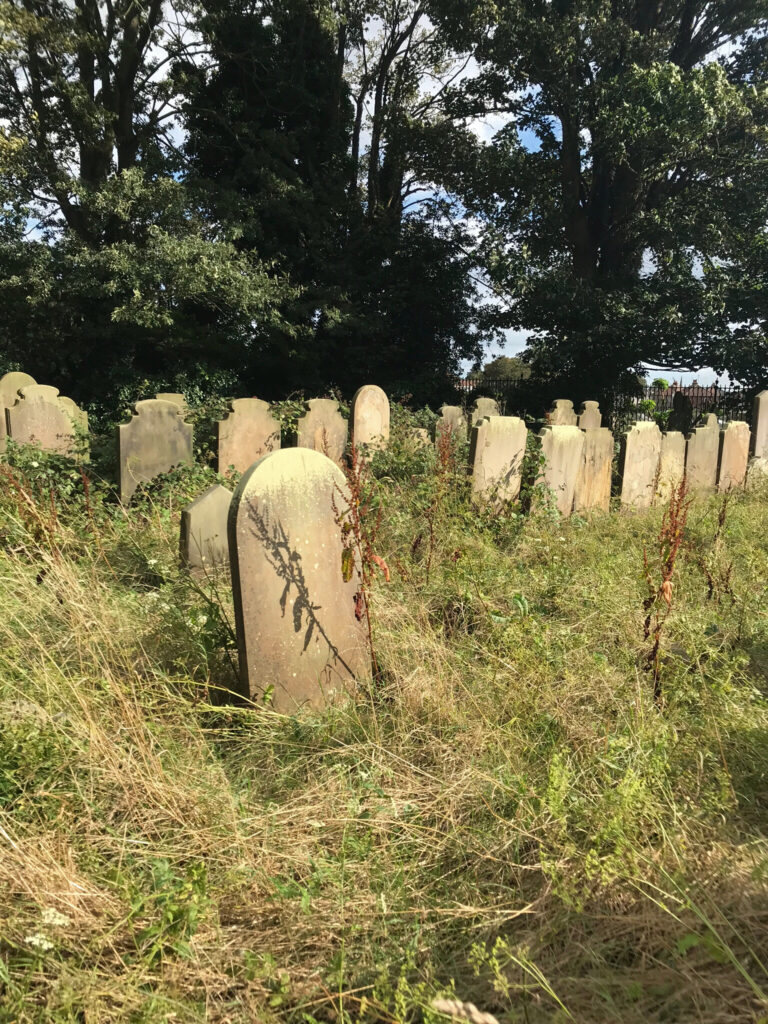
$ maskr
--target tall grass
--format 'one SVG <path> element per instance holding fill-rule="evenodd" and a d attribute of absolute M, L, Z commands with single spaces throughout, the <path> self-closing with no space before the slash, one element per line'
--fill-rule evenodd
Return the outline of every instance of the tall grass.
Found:
<path fill-rule="evenodd" d="M 178 473 L 123 513 L 99 489 L 39 476 L 27 465 L 3 472 L 0 500 L 0 1021 L 132 1021 L 445 1021 L 447 1013 L 473 1020 L 469 1004 L 503 1022 L 735 1022 L 767 1020 L 768 647 L 766 493 L 736 495 L 723 522 L 715 499 L 692 504 L 659 654 L 664 706 L 654 703 L 653 681 L 644 670 L 644 558 L 659 536 L 663 510 L 559 520 L 549 512 L 485 516 L 467 501 L 462 476 L 440 473 L 438 497 L 428 457 L 402 444 L 377 460 L 375 506 L 383 511 L 377 551 L 393 571 L 372 578 L 371 609 L 379 675 L 355 700 L 320 713 L 291 717 L 221 702 L 233 683 L 231 617 L 226 579 L 197 585 L 177 567 L 178 510 L 205 481 Z M 702 562 L 729 565 L 729 600 L 711 601 Z"/>

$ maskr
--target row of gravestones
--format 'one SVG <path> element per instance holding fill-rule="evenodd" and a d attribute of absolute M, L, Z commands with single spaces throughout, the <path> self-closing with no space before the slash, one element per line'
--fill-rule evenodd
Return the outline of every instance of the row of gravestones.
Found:
<path fill-rule="evenodd" d="M 56 388 L 39 384 L 28 374 L 21 372 L 12 372 L 0 377 L 0 452 L 5 450 L 7 437 L 11 437 L 20 444 L 37 443 L 44 450 L 66 455 L 78 453 L 88 430 L 88 415 L 71 399 L 60 395 Z"/>

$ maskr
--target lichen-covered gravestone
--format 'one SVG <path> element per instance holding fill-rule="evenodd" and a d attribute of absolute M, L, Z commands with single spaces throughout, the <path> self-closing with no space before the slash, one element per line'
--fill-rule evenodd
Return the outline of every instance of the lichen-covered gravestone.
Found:
<path fill-rule="evenodd" d="M 763 390 L 755 397 L 753 411 L 751 454 L 757 459 L 768 458 L 768 390 Z"/>
<path fill-rule="evenodd" d="M 356 567 L 345 573 L 343 566 L 351 563 L 344 555 L 343 517 L 350 500 L 346 482 L 339 468 L 320 452 L 294 447 L 267 455 L 250 468 L 242 478 L 233 497 L 229 519 L 229 538 L 242 693 L 256 702 L 271 692 L 273 709 L 290 715 L 303 705 L 321 707 L 338 694 L 352 689 L 355 680 L 370 676 L 370 653 Z"/>
<path fill-rule="evenodd" d="M 377 385 L 366 385 L 357 390 L 353 398 L 351 407 L 352 435 L 355 446 L 365 445 L 371 448 L 386 448 L 390 433 L 390 404 L 386 393 Z"/>
<path fill-rule="evenodd" d="M 518 497 L 521 483 L 522 465 L 525 454 L 527 433 L 525 422 L 517 417 L 490 416 L 484 418 L 473 427 L 470 455 L 472 490 L 475 501 L 500 500 L 514 500 Z"/>
<path fill-rule="evenodd" d="M 478 424 L 483 418 L 492 416 L 496 417 L 500 415 L 499 407 L 497 401 L 491 397 L 480 396 L 475 399 L 471 413 L 470 421 L 473 426 Z"/>
<path fill-rule="evenodd" d="M 581 470 L 585 443 L 585 434 L 575 425 L 556 425 L 544 427 L 540 435 L 542 452 L 545 462 L 540 475 L 540 480 L 551 492 L 558 510 L 565 517 L 570 516 L 573 506 L 576 487 Z"/>
<path fill-rule="evenodd" d="M 347 444 L 348 428 L 347 422 L 342 415 L 337 402 L 329 399 L 312 399 L 307 402 L 307 409 L 303 416 L 299 418 L 297 428 L 297 446 L 319 452 L 325 455 L 338 465 L 341 464 Z"/>
<path fill-rule="evenodd" d="M 5 450 L 7 433 L 6 410 L 15 404 L 19 396 L 20 388 L 36 384 L 35 379 L 26 373 L 14 371 L 0 377 L 0 454 Z"/>
<path fill-rule="evenodd" d="M 213 485 L 182 511 L 180 537 L 180 553 L 182 564 L 197 572 L 204 572 L 228 565 L 229 561 L 228 534 L 228 517 L 233 493 L 221 485 Z"/>
<path fill-rule="evenodd" d="M 621 501 L 623 505 L 640 509 L 651 507 L 656 491 L 659 469 L 662 435 L 656 423 L 641 421 L 634 424 L 624 436 L 622 443 L 621 466 Z"/>
<path fill-rule="evenodd" d="M 720 460 L 719 464 L 717 488 L 720 493 L 745 487 L 749 457 L 750 437 L 750 429 L 747 423 L 739 421 L 731 421 L 721 433 L 720 444 Z"/>
<path fill-rule="evenodd" d="M 555 401 L 554 405 L 547 415 L 547 420 L 550 425 L 555 426 L 578 426 L 578 418 L 574 410 L 572 401 L 568 399 L 560 399 Z"/>
<path fill-rule="evenodd" d="M 24 444 L 38 444 L 44 451 L 71 456 L 82 454 L 82 441 L 77 435 L 86 435 L 88 427 L 87 414 L 70 399 L 59 395 L 58 389 L 47 385 L 32 384 L 21 387 L 16 403 L 7 409 L 6 417 L 9 436 L 16 442 Z"/>
<path fill-rule="evenodd" d="M 607 428 L 598 427 L 584 429 L 580 427 L 584 435 L 584 446 L 580 473 L 577 482 L 574 497 L 574 511 L 585 511 L 596 509 L 607 512 L 610 506 L 614 442 L 612 432 Z"/>
<path fill-rule="evenodd" d="M 468 421 L 463 409 L 459 406 L 443 405 L 440 409 L 440 415 L 435 425 L 435 441 L 439 443 L 440 437 L 449 433 L 454 440 L 465 440 L 468 432 Z"/>
<path fill-rule="evenodd" d="M 129 502 L 139 484 L 150 481 L 160 474 L 165 473 L 182 464 L 192 463 L 193 425 L 184 422 L 183 413 L 178 404 L 157 399 L 149 399 L 135 403 L 134 414 L 129 422 L 118 427 L 119 481 L 120 498 L 123 503 Z"/>
<path fill-rule="evenodd" d="M 703 426 L 697 427 L 687 439 L 686 460 L 686 474 L 689 491 L 701 494 L 714 493 L 716 486 L 719 448 L 720 444 L 720 431 L 716 415 L 709 413 Z"/>
<path fill-rule="evenodd" d="M 662 435 L 657 485 L 655 498 L 657 502 L 664 503 L 668 502 L 672 494 L 679 486 L 685 474 L 686 441 L 684 435 L 677 431 L 670 431 Z"/>
<path fill-rule="evenodd" d="M 602 425 L 602 415 L 597 401 L 585 401 L 583 405 L 578 417 L 578 426 L 583 430 L 600 428 Z"/>
<path fill-rule="evenodd" d="M 247 468 L 264 455 L 279 449 L 281 445 L 281 432 L 280 423 L 272 416 L 268 403 L 255 398 L 242 398 L 231 401 L 228 415 L 217 424 L 218 444 L 218 471 L 223 474 L 229 472 L 232 467 L 237 473 L 243 473 Z"/>

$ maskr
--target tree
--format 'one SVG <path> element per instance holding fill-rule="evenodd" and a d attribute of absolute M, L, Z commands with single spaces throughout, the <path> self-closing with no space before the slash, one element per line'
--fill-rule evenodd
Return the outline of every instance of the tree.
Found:
<path fill-rule="evenodd" d="M 134 0 L 75 0 L 73 4 L 53 0 L 0 2 L 0 117 L 4 127 L 0 158 L 0 195 L 5 232 L 0 238 L 0 258 L 4 271 L 0 323 L 4 340 L 0 356 L 6 363 L 23 361 L 24 368 L 67 389 L 74 397 L 87 400 L 131 391 L 142 376 L 167 384 L 176 376 L 237 368 L 244 349 L 253 348 L 270 318 L 278 289 L 256 260 L 216 237 L 192 206 L 179 174 L 180 162 L 174 139 L 175 62 L 191 49 L 179 10 L 157 0 L 139 6 Z"/>
<path fill-rule="evenodd" d="M 734 303 L 728 301 L 727 283 L 744 263 L 749 245 L 763 230 L 767 212 L 765 22 L 767 10 L 762 0 L 735 0 L 714 4 L 700 0 L 620 0 L 611 4 L 580 0 L 542 4 L 535 0 L 509 0 L 491 7 L 483 0 L 430 0 L 429 13 L 458 48 L 463 45 L 476 61 L 480 72 L 453 91 L 446 109 L 453 131 L 445 131 L 432 148 L 432 173 L 459 195 L 468 213 L 483 225 L 477 254 L 504 308 L 507 326 L 532 330 L 529 353 L 535 375 L 579 399 L 639 371 L 642 362 L 685 368 L 709 362 L 725 370 L 722 347 Z M 491 114 L 505 120 L 488 145 L 479 144 L 467 127 L 470 119 Z M 765 334 L 754 342 L 765 363 Z"/>
<path fill-rule="evenodd" d="M 509 380 L 524 380 L 529 378 L 531 374 L 530 366 L 521 358 L 517 356 L 498 356 L 483 366 L 481 375 L 483 379 L 492 381 L 500 379 Z"/>
<path fill-rule="evenodd" d="M 440 203 L 427 204 L 414 171 L 413 153 L 421 126 L 431 114 L 437 97 L 421 88 L 427 72 L 441 75 L 449 62 L 445 49 L 425 20 L 423 6 L 410 0 L 218 0 L 207 6 L 198 26 L 211 58 L 204 68 L 189 68 L 190 88 L 185 108 L 190 166 L 201 203 L 242 252 L 257 251 L 287 276 L 298 291 L 280 310 L 291 356 L 260 364 L 259 388 L 266 395 L 297 387 L 308 389 L 337 384 L 350 393 L 365 379 L 426 397 L 478 347 L 476 297 L 463 229 L 449 229 Z"/>

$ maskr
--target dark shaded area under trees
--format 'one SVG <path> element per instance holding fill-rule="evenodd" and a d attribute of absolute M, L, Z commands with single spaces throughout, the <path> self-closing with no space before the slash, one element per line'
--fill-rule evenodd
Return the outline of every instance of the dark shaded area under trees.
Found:
<path fill-rule="evenodd" d="M 480 0 L 264 0 L 216 0 L 201 7 L 122 0 L 0 0 L 0 369 L 20 367 L 96 408 L 113 409 L 157 388 L 281 397 L 301 387 L 314 394 L 333 385 L 348 393 L 367 379 L 420 401 L 440 401 L 463 360 L 480 361 L 481 344 L 506 328 L 529 329 L 530 389 L 580 400 L 632 380 L 643 362 L 679 367 L 710 365 L 752 385 L 765 379 L 766 286 L 766 1 L 592 4 L 506 0 L 492 9 Z M 482 144 L 471 123 L 491 113 L 509 122 Z"/>

